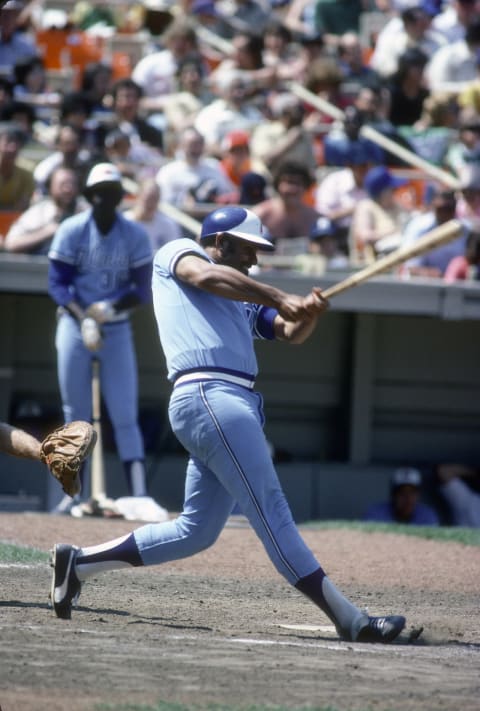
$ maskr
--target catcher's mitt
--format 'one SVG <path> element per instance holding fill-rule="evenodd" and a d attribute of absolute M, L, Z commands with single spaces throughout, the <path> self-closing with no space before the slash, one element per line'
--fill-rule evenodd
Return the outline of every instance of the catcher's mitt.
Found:
<path fill-rule="evenodd" d="M 56 429 L 48 435 L 41 444 L 41 459 L 47 466 L 52 474 L 60 483 L 65 493 L 73 497 L 81 491 L 81 485 L 79 471 L 81 464 L 94 448 L 98 436 L 90 423 L 83 421 L 73 421 Z"/>

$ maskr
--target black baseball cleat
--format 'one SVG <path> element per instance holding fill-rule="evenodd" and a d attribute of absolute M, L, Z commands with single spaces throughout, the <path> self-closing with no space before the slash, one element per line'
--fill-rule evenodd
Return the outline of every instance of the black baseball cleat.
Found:
<path fill-rule="evenodd" d="M 71 619 L 72 605 L 76 603 L 81 591 L 81 583 L 77 577 L 75 570 L 74 562 L 79 549 L 73 545 L 63 544 L 57 544 L 53 547 L 50 565 L 54 568 L 53 572 L 50 596 L 54 611 L 57 617 L 63 619 Z"/>
<path fill-rule="evenodd" d="M 405 617 L 396 615 L 381 617 L 368 617 L 368 622 L 365 626 L 361 628 L 355 640 L 356 642 L 373 643 L 389 643 L 395 640 L 405 627 L 406 621 Z"/>

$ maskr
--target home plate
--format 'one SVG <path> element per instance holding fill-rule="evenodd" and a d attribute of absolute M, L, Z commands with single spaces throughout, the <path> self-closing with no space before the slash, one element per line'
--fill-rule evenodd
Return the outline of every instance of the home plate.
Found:
<path fill-rule="evenodd" d="M 279 624 L 278 626 L 285 629 L 300 631 L 318 632 L 330 634 L 332 633 L 336 633 L 336 630 L 334 626 L 319 625 L 305 624 Z"/>

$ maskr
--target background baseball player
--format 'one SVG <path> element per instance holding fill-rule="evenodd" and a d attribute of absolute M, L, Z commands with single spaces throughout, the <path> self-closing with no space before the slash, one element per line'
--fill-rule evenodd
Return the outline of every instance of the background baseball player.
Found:
<path fill-rule="evenodd" d="M 92 415 L 92 359 L 97 358 L 100 365 L 101 389 L 112 424 L 117 448 L 126 472 L 130 495 L 143 497 L 146 493 L 143 440 L 137 420 L 138 395 L 136 358 L 128 315 L 129 310 L 151 299 L 152 252 L 148 236 L 141 226 L 126 219 L 117 209 L 123 196 L 120 172 L 113 164 L 99 163 L 92 168 L 87 178 L 84 193 L 92 208 L 64 221 L 56 233 L 49 252 L 49 293 L 62 310 L 57 322 L 56 341 L 58 376 L 65 420 L 90 420 Z"/>
<path fill-rule="evenodd" d="M 53 553 L 52 603 L 57 616 L 68 618 L 82 581 L 102 570 L 128 565 L 151 565 L 188 556 L 214 544 L 236 502 L 240 505 L 279 573 L 321 608 L 334 623 L 340 636 L 349 641 L 392 642 L 406 624 L 403 616 L 371 617 L 357 608 L 336 589 L 300 536 L 279 482 L 263 430 L 262 397 L 253 389 L 257 366 L 252 338 L 257 337 L 301 343 L 310 336 L 327 304 L 317 287 L 305 297 L 289 294 L 249 278 L 248 271 L 257 261 L 257 249 L 272 249 L 272 244 L 262 236 L 262 225 L 255 213 L 241 207 L 225 207 L 212 212 L 204 221 L 199 245 L 188 239 L 175 240 L 159 250 L 155 256 L 153 282 L 154 305 L 161 343 L 167 360 L 168 376 L 174 385 L 169 408 L 170 421 L 175 434 L 189 452 L 184 509 L 178 518 L 169 522 L 144 526 L 123 538 L 98 546 L 79 549 L 67 544 L 56 544 Z"/>

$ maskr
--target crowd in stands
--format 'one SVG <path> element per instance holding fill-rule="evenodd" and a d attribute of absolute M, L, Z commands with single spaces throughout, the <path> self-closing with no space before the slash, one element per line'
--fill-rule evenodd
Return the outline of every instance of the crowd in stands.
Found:
<path fill-rule="evenodd" d="M 280 258 L 295 257 L 294 266 L 311 273 L 360 267 L 455 217 L 464 225 L 463 234 L 452 243 L 404 264 L 399 275 L 443 278 L 449 282 L 480 277 L 480 0 L 151 0 L 145 3 L 57 2 L 53 0 L 6 0 L 0 12 L 0 250 L 44 255 L 61 220 L 86 207 L 82 196 L 85 177 L 96 162 L 114 162 L 124 178 L 125 197 L 122 208 L 128 218 L 144 224 L 155 250 L 171 238 L 195 235 L 195 224 L 214 207 L 224 204 L 247 204 L 260 216 Z M 175 216 L 161 211 L 166 204 L 176 210 Z M 409 161 L 411 156 L 422 160 L 423 168 Z M 377 136 L 400 148 L 392 151 Z"/>

